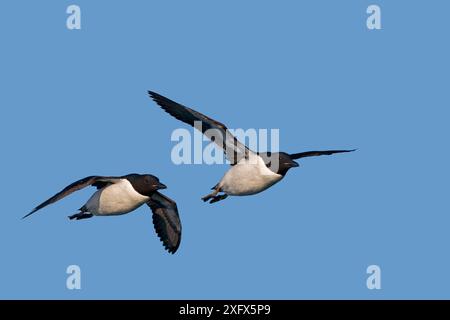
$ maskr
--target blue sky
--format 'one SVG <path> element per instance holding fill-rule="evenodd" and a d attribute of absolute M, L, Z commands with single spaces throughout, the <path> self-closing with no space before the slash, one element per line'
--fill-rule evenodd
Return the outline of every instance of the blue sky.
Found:
<path fill-rule="evenodd" d="M 220 1 L 182 1 L 75 1 L 10 1 L 2 3 L 0 16 L 1 50 L 0 140 L 2 145 L 0 239 L 1 247 L 0 298 L 43 298 L 210 299 L 395 298 L 449 298 L 449 260 L 448 169 L 449 106 L 448 87 L 449 67 L 448 22 L 449 3 L 442 1 Z M 249 197 L 233 197 L 211 206 L 199 200 L 224 174 L 226 165 L 174 165 L 170 159 L 172 130 L 187 127 L 161 111 L 146 95 L 148 88 L 193 107 L 233 128 L 280 128 L 281 149 L 288 152 L 341 148 L 358 148 L 357 153 L 306 159 L 281 182 L 263 193 Z M 148 208 L 144 207 L 127 216 L 71 221 L 67 219 L 94 191 L 86 188 L 24 221 L 19 219 L 33 207 L 73 181 L 89 175 L 121 175 L 133 172 L 154 174 L 170 187 L 163 192 L 177 201 L 183 225 L 183 239 L 179 251 L 173 256 L 166 253 L 154 232 Z M 382 30 L 369 31 L 366 27 L 366 7 L 377 3 L 382 9 Z M 66 29 L 66 6 L 76 3 L 82 11 L 82 30 Z M 82 290 L 66 289 L 66 267 L 73 264 L 81 266 Z M 366 289 L 367 266 L 380 265 L 382 290 Z"/>

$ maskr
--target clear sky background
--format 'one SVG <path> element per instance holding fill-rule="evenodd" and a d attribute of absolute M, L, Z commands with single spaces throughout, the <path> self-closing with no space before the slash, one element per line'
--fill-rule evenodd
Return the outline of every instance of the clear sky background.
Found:
<path fill-rule="evenodd" d="M 449 217 L 449 47 L 448 1 L 198 1 L 4 1 L 0 6 L 0 74 L 1 208 L 0 221 L 0 298 L 135 298 L 166 299 L 228 298 L 285 299 L 314 298 L 450 298 Z M 281 149 L 291 153 L 316 149 L 359 148 L 356 153 L 305 159 L 272 189 L 251 197 L 233 197 L 211 206 L 200 200 L 228 169 L 225 165 L 173 165 L 170 159 L 172 130 L 188 127 L 164 113 L 145 94 L 149 88 L 210 115 L 232 128 L 280 128 Z M 155 235 L 148 207 L 143 207 L 129 215 L 74 221 L 66 219 L 89 198 L 94 189 L 83 190 L 25 220 L 19 219 L 32 208 L 73 181 L 89 175 L 121 175 L 133 172 L 156 174 L 169 188 L 163 192 L 177 201 L 183 225 L 182 245 L 176 255 L 168 255 Z M 366 7 L 377 3 L 382 9 L 382 30 L 369 31 L 366 27 Z M 66 268 L 73 263 L 82 267 L 82 290 L 66 290 Z M 72 3 L 81 6 L 82 30 L 66 29 L 66 7 Z M 366 289 L 366 268 L 373 263 L 381 267 L 382 290 Z"/>

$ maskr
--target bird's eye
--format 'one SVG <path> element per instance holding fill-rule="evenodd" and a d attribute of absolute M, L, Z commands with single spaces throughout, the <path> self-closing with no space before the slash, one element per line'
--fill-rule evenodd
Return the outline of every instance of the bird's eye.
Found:
<path fill-rule="evenodd" d="M 271 152 L 267 152 L 267 156 L 270 157 L 271 157 Z"/>

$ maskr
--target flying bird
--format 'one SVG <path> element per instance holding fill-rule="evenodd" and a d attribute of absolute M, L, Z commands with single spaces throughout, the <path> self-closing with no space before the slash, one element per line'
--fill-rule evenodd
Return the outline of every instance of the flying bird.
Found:
<path fill-rule="evenodd" d="M 176 252 L 180 244 L 181 238 L 181 224 L 176 203 L 171 199 L 157 191 L 168 188 L 157 179 L 157 177 L 149 174 L 128 174 L 128 175 L 116 177 L 110 176 L 90 176 L 77 181 L 71 184 L 55 195 L 42 203 L 36 207 L 29 213 L 22 218 L 23 219 L 31 215 L 37 211 L 47 206 L 60 200 L 76 191 L 80 190 L 88 186 L 92 186 L 98 189 L 84 205 L 80 208 L 78 212 L 68 217 L 71 220 L 80 220 L 97 216 L 109 216 L 126 214 L 138 208 L 146 203 L 150 208 L 153 213 L 153 222 L 155 230 L 166 250 L 172 254 Z"/>
<path fill-rule="evenodd" d="M 149 96 L 165 111 L 177 119 L 194 127 L 198 128 L 195 122 L 201 122 L 201 132 L 211 140 L 224 151 L 226 158 L 230 161 L 231 167 L 225 174 L 221 180 L 212 188 L 213 192 L 203 197 L 202 200 L 206 202 L 213 203 L 226 199 L 229 196 L 243 196 L 256 194 L 265 190 L 283 179 L 290 169 L 299 166 L 298 162 L 293 161 L 301 158 L 350 152 L 356 150 L 338 150 L 310 151 L 290 154 L 283 152 L 257 152 L 253 151 L 236 139 L 230 132 L 225 125 L 195 110 L 182 105 L 163 96 L 153 91 L 148 91 Z"/>

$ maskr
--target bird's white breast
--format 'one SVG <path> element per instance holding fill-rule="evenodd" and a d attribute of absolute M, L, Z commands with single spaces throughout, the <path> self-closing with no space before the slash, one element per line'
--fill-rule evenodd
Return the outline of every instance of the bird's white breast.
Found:
<path fill-rule="evenodd" d="M 223 192 L 224 192 L 230 195 L 249 195 L 258 193 L 265 190 L 279 181 L 283 178 L 283 176 L 273 172 L 265 166 L 264 161 L 259 156 L 255 155 L 251 159 L 247 160 L 243 159 L 237 164 L 229 169 L 224 176 L 219 184 Z"/>
<path fill-rule="evenodd" d="M 88 201 L 85 206 L 89 212 L 95 215 L 118 215 L 127 213 L 132 211 L 148 201 L 149 197 L 142 195 L 135 191 L 130 182 L 123 178 L 120 182 L 112 184 L 96 192 Z"/>

